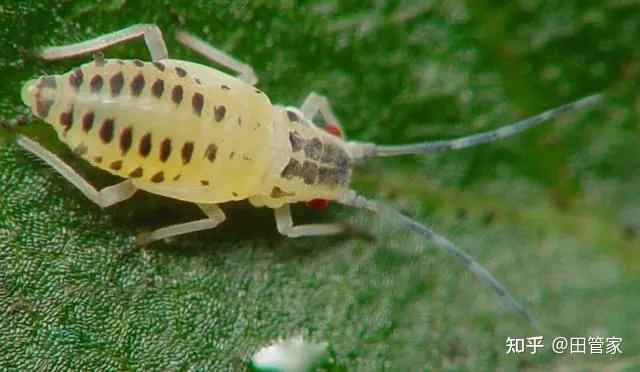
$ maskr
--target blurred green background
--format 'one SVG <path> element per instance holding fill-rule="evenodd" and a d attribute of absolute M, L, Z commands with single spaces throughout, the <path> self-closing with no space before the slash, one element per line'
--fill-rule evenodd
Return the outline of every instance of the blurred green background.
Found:
<path fill-rule="evenodd" d="M 6 132 L 0 152 L 0 366 L 27 369 L 241 369 L 256 350 L 283 336 L 302 335 L 309 340 L 329 342 L 336 355 L 335 369 L 359 370 L 494 369 L 637 370 L 640 366 L 640 145 L 638 84 L 640 80 L 640 5 L 633 1 L 526 0 L 510 1 L 185 1 L 3 1 L 0 5 L 0 119 L 13 120 L 28 113 L 19 98 L 21 83 L 40 74 L 65 72 L 92 57 L 47 63 L 31 58 L 28 49 L 80 41 L 136 23 L 155 22 L 162 28 L 172 58 L 205 61 L 175 42 L 175 29 L 190 31 L 252 65 L 260 78 L 259 86 L 277 103 L 299 104 L 310 90 L 328 95 L 351 138 L 390 144 L 454 137 L 497 127 L 594 92 L 603 92 L 606 100 L 597 107 L 573 112 L 517 137 L 463 151 L 424 156 L 374 160 L 355 171 L 354 188 L 367 195 L 390 202 L 447 237 L 480 261 L 531 311 L 545 329 L 544 347 L 538 354 L 505 355 L 505 338 L 537 335 L 498 296 L 449 257 L 399 226 L 366 213 L 337 206 L 322 211 L 295 208 L 296 221 L 348 221 L 368 229 L 376 241 L 353 237 L 286 239 L 277 234 L 271 211 L 239 203 L 223 205 L 229 219 L 217 229 L 186 236 L 129 253 L 124 252 L 137 232 L 201 217 L 194 206 L 143 193 L 115 207 L 100 210 L 44 164 L 17 147 Z M 555 355 L 549 345 L 554 337 L 622 336 L 622 355 Z M 31 119 L 21 130 L 57 152 L 97 186 L 112 184 L 115 179 L 72 158 L 47 124 Z M 142 41 L 107 49 L 106 57 L 149 58 Z"/>

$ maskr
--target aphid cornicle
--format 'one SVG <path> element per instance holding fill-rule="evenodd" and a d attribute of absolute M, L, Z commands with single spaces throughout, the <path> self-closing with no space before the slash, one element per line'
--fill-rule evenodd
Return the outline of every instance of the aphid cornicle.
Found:
<path fill-rule="evenodd" d="M 311 92 L 300 108 L 273 105 L 265 94 L 253 86 L 257 81 L 251 68 L 192 35 L 182 32 L 177 33 L 177 40 L 217 63 L 240 74 L 235 77 L 206 66 L 185 61 L 170 59 L 158 26 L 140 24 L 77 44 L 45 48 L 39 53 L 42 58 L 52 60 L 98 52 L 109 46 L 143 36 L 153 61 L 110 59 L 98 58 L 62 75 L 41 76 L 24 84 L 21 97 L 35 115 L 53 126 L 61 140 L 76 154 L 95 166 L 127 179 L 98 191 L 64 162 L 33 140 L 21 135 L 16 139 L 20 145 L 48 163 L 89 198 L 103 208 L 128 199 L 139 189 L 153 193 L 198 204 L 208 218 L 170 226 L 139 235 L 138 244 L 214 227 L 226 219 L 217 203 L 247 199 L 255 206 L 274 208 L 278 232 L 291 237 L 335 234 L 347 231 L 347 225 L 338 223 L 293 225 L 289 204 L 314 199 L 333 200 L 342 204 L 370 210 L 400 222 L 458 259 L 503 297 L 517 312 L 537 327 L 533 319 L 482 266 L 446 239 L 425 226 L 384 204 L 358 195 L 349 188 L 352 165 L 368 157 L 426 153 L 444 150 L 455 150 L 503 138 L 532 127 L 562 112 L 595 103 L 601 96 L 593 95 L 496 130 L 456 139 L 395 146 L 385 146 L 346 140 L 334 135 L 342 130 L 325 97 Z M 331 127 L 324 130 L 314 125 L 312 120 L 319 113 Z"/>

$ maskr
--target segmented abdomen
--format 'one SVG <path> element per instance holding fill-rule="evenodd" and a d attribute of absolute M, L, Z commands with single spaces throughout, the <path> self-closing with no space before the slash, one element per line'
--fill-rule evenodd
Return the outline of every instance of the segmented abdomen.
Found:
<path fill-rule="evenodd" d="M 136 60 L 106 60 L 89 63 L 62 75 L 44 76 L 25 84 L 22 94 L 24 102 L 32 108 L 34 114 L 51 124 L 57 132 L 60 139 L 68 145 L 74 153 L 99 167 L 119 176 L 157 184 L 180 180 L 194 187 L 207 187 L 218 181 L 218 190 L 224 190 L 234 198 L 240 194 L 236 187 L 215 179 L 217 168 L 236 168 L 246 166 L 249 172 L 252 164 L 246 161 L 258 157 L 234 152 L 233 140 L 247 136 L 248 130 L 256 131 L 262 125 L 274 125 L 270 122 L 260 123 L 247 121 L 242 125 L 243 114 L 230 86 L 223 84 L 214 87 L 206 85 L 171 60 L 164 62 L 144 62 Z M 252 88 L 251 93 L 258 96 L 262 93 Z M 257 97 L 262 101 L 269 103 L 267 97 Z M 245 159 L 245 163 L 228 163 Z"/>
<path fill-rule="evenodd" d="M 34 114 L 53 125 L 60 139 L 70 147 L 73 152 L 97 166 L 122 177 L 141 178 L 157 183 L 180 178 L 186 169 L 176 169 L 175 164 L 188 165 L 194 155 L 215 157 L 215 147 L 205 148 L 196 148 L 194 139 L 185 138 L 185 131 L 177 128 L 198 120 L 206 112 L 202 90 L 198 91 L 197 84 L 184 70 L 177 69 L 170 71 L 160 62 L 148 63 L 137 61 L 108 60 L 90 63 L 63 75 L 44 76 L 36 81 L 26 84 L 23 93 L 23 99 L 32 105 Z"/>

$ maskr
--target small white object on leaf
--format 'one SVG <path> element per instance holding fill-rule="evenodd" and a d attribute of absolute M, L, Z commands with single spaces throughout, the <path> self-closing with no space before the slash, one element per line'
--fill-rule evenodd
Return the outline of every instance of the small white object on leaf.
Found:
<path fill-rule="evenodd" d="M 304 371 L 311 371 L 323 365 L 332 364 L 333 360 L 329 346 L 326 342 L 319 343 L 309 342 L 305 341 L 301 336 L 296 336 L 283 340 L 281 340 L 269 346 L 260 349 L 253 357 L 250 362 L 250 368 L 255 371 L 303 372 Z"/>

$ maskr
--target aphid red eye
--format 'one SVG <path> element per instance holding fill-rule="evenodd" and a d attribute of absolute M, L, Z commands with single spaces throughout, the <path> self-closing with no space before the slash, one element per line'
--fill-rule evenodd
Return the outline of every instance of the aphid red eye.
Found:
<path fill-rule="evenodd" d="M 340 128 L 334 124 L 326 123 L 322 128 L 327 132 L 339 138 L 343 138 L 343 134 Z"/>
<path fill-rule="evenodd" d="M 308 208 L 319 209 L 328 207 L 329 203 L 329 201 L 325 199 L 313 199 L 311 200 L 305 201 L 305 204 Z"/>

